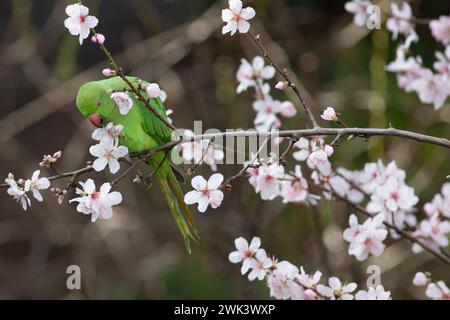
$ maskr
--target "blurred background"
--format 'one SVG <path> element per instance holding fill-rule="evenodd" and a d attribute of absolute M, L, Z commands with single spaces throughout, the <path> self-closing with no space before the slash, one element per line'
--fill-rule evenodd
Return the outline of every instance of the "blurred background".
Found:
<path fill-rule="evenodd" d="M 0 194 L 0 298 L 13 299 L 107 299 L 159 299 L 268 298 L 270 293 L 263 282 L 250 282 L 240 274 L 240 267 L 229 263 L 227 258 L 236 237 L 260 236 L 267 252 L 305 267 L 309 273 L 319 269 L 327 276 L 334 275 L 357 282 L 365 289 L 366 267 L 371 264 L 380 265 L 382 272 L 382 282 L 395 298 L 424 298 L 423 293 L 410 284 L 415 271 L 430 270 L 437 279 L 450 280 L 449 268 L 425 253 L 413 255 L 407 241 L 386 241 L 389 245 L 383 256 L 361 263 L 346 254 L 348 246 L 340 235 L 352 210 L 342 204 L 322 201 L 316 213 L 304 206 L 283 205 L 279 199 L 271 202 L 262 201 L 245 179 L 238 180 L 219 209 L 196 215 L 201 237 L 200 245 L 194 246 L 192 255 L 187 255 L 179 232 L 157 187 L 148 192 L 129 177 L 115 187 L 124 195 L 124 202 L 116 209 L 112 219 L 91 223 L 89 217 L 77 213 L 73 204 L 58 205 L 56 197 L 47 191 L 43 203 L 35 202 L 25 214 L 3 189 Z M 108 65 L 99 49 L 88 41 L 82 46 L 63 26 L 67 1 L 35 0 L 0 0 L 0 176 L 6 177 L 10 171 L 17 177 L 30 177 L 43 155 L 62 150 L 63 156 L 57 168 L 67 171 L 82 167 L 89 157 L 92 127 L 76 110 L 74 101 L 79 86 L 86 81 L 102 79 L 101 70 Z M 421 104 L 415 94 L 407 94 L 397 88 L 395 76 L 384 71 L 384 66 L 394 58 L 396 46 L 385 29 L 370 31 L 352 25 L 352 16 L 344 11 L 344 1 L 306 0 L 260 0 L 244 2 L 255 8 L 257 15 L 251 29 L 260 34 L 275 60 L 291 69 L 317 116 L 327 106 L 335 106 L 350 126 L 395 127 L 448 138 L 450 134 L 450 109 L 448 104 L 438 111 Z M 250 59 L 258 53 L 247 37 L 221 36 L 220 10 L 226 6 L 226 1 L 200 0 L 91 0 L 84 2 L 101 21 L 96 30 L 106 35 L 108 46 L 122 67 L 130 74 L 159 83 L 169 96 L 166 105 L 174 110 L 173 118 L 177 127 L 192 128 L 194 120 L 203 120 L 203 128 L 251 128 L 254 116 L 251 92 L 236 96 L 235 74 L 243 56 Z M 365 162 L 381 158 L 386 162 L 394 160 L 406 171 L 408 184 L 414 187 L 421 200 L 420 207 L 439 191 L 450 171 L 449 153 L 445 149 L 394 138 L 374 138 L 369 141 L 355 140 L 342 143 L 333 157 L 333 164 L 359 170 Z M 411 1 L 415 16 L 431 18 L 450 13 L 450 3 L 441 0 Z M 430 68 L 434 59 L 434 51 L 443 48 L 432 40 L 427 28 L 417 27 L 421 41 L 415 48 Z M 69 291 L 66 287 L 66 268 L 73 264 L 80 266 L 82 273 L 82 290 Z M 302 113 L 284 123 L 291 128 L 302 128 L 306 124 Z M 218 169 L 227 177 L 236 173 L 241 167 L 221 164 Z M 204 165 L 196 171 L 209 176 L 210 168 Z M 109 178 L 101 175 L 93 175 L 98 184 Z M 277 98 L 286 100 L 285 92 L 274 92 Z M 67 181 L 54 182 L 53 187 L 65 187 Z M 50 176 L 52 172 L 43 170 L 43 176 Z M 388 1 L 377 1 L 387 7 Z"/>

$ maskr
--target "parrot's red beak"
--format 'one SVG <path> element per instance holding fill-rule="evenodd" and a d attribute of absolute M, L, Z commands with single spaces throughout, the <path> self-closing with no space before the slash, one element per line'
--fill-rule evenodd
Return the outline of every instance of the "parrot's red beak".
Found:
<path fill-rule="evenodd" d="M 97 113 L 90 115 L 88 118 L 89 120 L 95 127 L 100 128 L 102 124 L 102 117 L 98 114 Z"/>

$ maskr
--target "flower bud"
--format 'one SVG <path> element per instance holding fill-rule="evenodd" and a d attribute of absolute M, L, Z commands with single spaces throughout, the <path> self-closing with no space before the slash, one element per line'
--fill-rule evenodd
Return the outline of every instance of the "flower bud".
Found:
<path fill-rule="evenodd" d="M 105 41 L 105 36 L 102 34 L 98 33 L 94 35 L 93 35 L 91 39 L 92 42 L 100 45 L 103 45 Z"/>
<path fill-rule="evenodd" d="M 106 77 L 113 77 L 117 75 L 117 72 L 114 70 L 107 68 L 105 69 L 103 69 L 102 74 Z"/>
<path fill-rule="evenodd" d="M 158 84 L 154 83 L 150 83 L 146 88 L 145 90 L 149 97 L 155 99 L 159 97 L 161 93 L 161 90 Z"/>
<path fill-rule="evenodd" d="M 289 85 L 289 83 L 285 81 L 281 81 L 279 82 L 275 85 L 275 87 L 276 89 L 281 90 L 285 90 Z"/>
<path fill-rule="evenodd" d="M 424 286 L 428 284 L 428 279 L 426 275 L 422 272 L 417 272 L 414 277 L 412 283 L 416 286 Z"/>
<path fill-rule="evenodd" d="M 293 103 L 289 101 L 286 101 L 281 104 L 281 115 L 285 117 L 293 117 L 297 114 L 297 110 Z"/>

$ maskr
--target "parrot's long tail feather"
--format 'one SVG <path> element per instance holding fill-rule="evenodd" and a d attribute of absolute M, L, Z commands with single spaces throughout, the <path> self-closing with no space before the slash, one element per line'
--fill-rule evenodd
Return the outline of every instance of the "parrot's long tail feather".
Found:
<path fill-rule="evenodd" d="M 196 243 L 199 239 L 197 228 L 190 211 L 184 201 L 184 196 L 173 172 L 167 160 L 165 162 L 158 171 L 157 169 L 155 176 L 165 196 L 173 216 L 183 236 L 188 252 L 191 253 L 190 241 L 192 238 Z"/>

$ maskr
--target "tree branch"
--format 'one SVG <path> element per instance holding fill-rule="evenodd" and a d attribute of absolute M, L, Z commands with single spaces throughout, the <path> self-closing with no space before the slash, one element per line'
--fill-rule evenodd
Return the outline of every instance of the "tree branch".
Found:
<path fill-rule="evenodd" d="M 303 107 L 305 112 L 314 128 L 319 127 L 317 122 L 305 98 L 303 97 L 295 83 L 291 79 L 288 73 L 286 68 L 281 69 L 272 59 L 269 54 L 261 43 L 260 35 L 254 35 L 250 32 L 247 33 L 254 42 L 263 55 L 263 56 L 275 69 L 280 75 L 286 81 L 288 85 L 294 92 L 299 99 Z"/>

